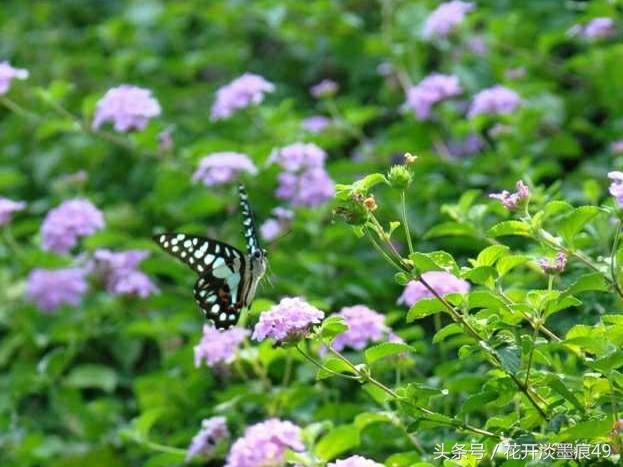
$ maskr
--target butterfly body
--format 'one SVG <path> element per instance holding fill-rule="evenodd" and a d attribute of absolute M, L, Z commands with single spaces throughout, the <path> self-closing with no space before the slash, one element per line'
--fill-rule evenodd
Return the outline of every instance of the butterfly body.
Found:
<path fill-rule="evenodd" d="M 184 262 L 200 276 L 194 286 L 195 300 L 207 319 L 211 320 L 217 328 L 224 329 L 235 325 L 243 308 L 251 306 L 259 282 L 268 267 L 265 251 L 260 248 L 253 219 L 244 187 L 240 186 L 240 201 L 243 218 L 243 231 L 247 244 L 247 254 L 232 246 L 206 237 L 179 233 L 166 233 L 154 236 L 155 241 L 167 252 Z"/>

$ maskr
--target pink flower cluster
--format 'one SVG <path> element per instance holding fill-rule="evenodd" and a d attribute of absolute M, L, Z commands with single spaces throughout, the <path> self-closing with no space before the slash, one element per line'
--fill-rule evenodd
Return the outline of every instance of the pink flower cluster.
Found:
<path fill-rule="evenodd" d="M 122 85 L 118 87 L 112 88 L 98 101 L 92 125 L 93 129 L 98 129 L 106 122 L 111 122 L 117 132 L 127 132 L 131 130 L 143 130 L 147 125 L 150 119 L 161 114 L 161 109 L 159 103 L 152 95 L 150 90 L 130 85 Z"/>
<path fill-rule="evenodd" d="M 314 307 L 299 297 L 292 298 L 283 298 L 279 303 L 260 315 L 259 321 L 254 328 L 253 339 L 260 341 L 270 338 L 276 341 L 281 342 L 289 340 L 299 339 L 307 334 L 312 326 L 321 322 L 324 317 L 324 313 L 320 310 Z"/>
<path fill-rule="evenodd" d="M 493 193 L 489 195 L 489 198 L 498 200 L 507 208 L 510 210 L 514 210 L 518 207 L 530 197 L 530 193 L 529 189 L 522 180 L 518 180 L 516 184 L 517 191 L 513 193 L 508 192 L 510 191 L 504 190 L 499 193 Z"/>
<path fill-rule="evenodd" d="M 470 291 L 470 284 L 462 279 L 458 278 L 452 274 L 444 271 L 429 271 L 422 274 L 423 280 L 427 282 L 435 292 L 442 296 L 451 293 L 459 293 L 464 294 Z M 411 280 L 406 286 L 401 296 L 398 298 L 397 303 L 406 305 L 410 307 L 422 299 L 427 298 L 433 298 L 434 294 L 420 281 Z"/>
<path fill-rule="evenodd" d="M 202 420 L 201 429 L 193 438 L 190 445 L 187 450 L 185 462 L 189 462 L 193 457 L 198 456 L 209 457 L 213 452 L 218 443 L 229 437 L 229 433 L 225 417 L 219 416 Z"/>
<path fill-rule="evenodd" d="M 423 33 L 426 38 L 446 38 L 462 23 L 467 13 L 471 12 L 475 8 L 473 3 L 455 0 L 440 4 L 428 17 L 424 25 L 424 29 Z"/>
<path fill-rule="evenodd" d="M 521 97 L 514 91 L 501 85 L 497 85 L 481 91 L 475 95 L 468 111 L 468 117 L 472 118 L 478 115 L 503 115 L 512 113 L 521 105 Z"/>
<path fill-rule="evenodd" d="M 195 366 L 200 367 L 203 360 L 206 365 L 212 368 L 224 364 L 228 364 L 234 361 L 238 349 L 250 332 L 246 329 L 235 327 L 222 331 L 218 330 L 212 326 L 206 324 L 203 328 L 203 335 L 199 344 L 194 347 L 194 352 Z"/>
<path fill-rule="evenodd" d="M 95 207 L 91 202 L 85 199 L 72 199 L 64 202 L 57 207 L 49 211 L 44 220 L 41 228 L 42 246 L 44 250 L 57 252 L 62 254 L 67 253 L 77 244 L 79 238 L 91 235 L 104 227 L 104 218 L 102 212 Z"/>
<path fill-rule="evenodd" d="M 564 271 L 568 259 L 566 254 L 561 251 L 556 256 L 553 260 L 544 258 L 540 258 L 538 262 L 541 267 L 545 273 L 550 274 L 558 274 Z"/>
<path fill-rule="evenodd" d="M 310 88 L 310 92 L 312 96 L 319 99 L 332 96 L 338 91 L 338 84 L 332 80 L 328 79 L 325 79 Z"/>
<path fill-rule="evenodd" d="M 433 105 L 444 100 L 462 93 L 462 89 L 459 83 L 458 77 L 451 75 L 447 75 L 435 73 L 428 76 L 407 91 L 407 98 L 405 107 L 414 111 L 416 116 L 420 120 L 425 120 L 429 118 Z"/>
<path fill-rule="evenodd" d="M 619 207 L 623 207 L 623 172 L 619 171 L 612 171 L 608 173 L 608 177 L 612 182 L 609 188 L 609 192 L 615 199 Z"/>
<path fill-rule="evenodd" d="M 384 465 L 368 459 L 361 456 L 355 455 L 342 460 L 337 460 L 334 462 L 328 464 L 328 467 L 382 467 Z"/>
<path fill-rule="evenodd" d="M 297 143 L 275 150 L 268 161 L 278 164 L 284 169 L 278 178 L 279 184 L 275 195 L 281 199 L 288 200 L 292 206 L 300 206 L 315 207 L 325 202 L 333 197 L 335 188 L 334 183 L 324 168 L 326 153 L 314 144 Z"/>
<path fill-rule="evenodd" d="M 246 73 L 216 91 L 216 98 L 211 110 L 211 120 L 215 121 L 228 118 L 237 111 L 250 106 L 259 104 L 264 100 L 265 94 L 274 92 L 275 86 L 257 74 L 250 73 Z"/>
<path fill-rule="evenodd" d="M 280 466 L 285 464 L 284 454 L 287 449 L 298 451 L 304 450 L 302 439 L 301 429 L 291 422 L 274 418 L 251 426 L 247 428 L 243 436 L 234 443 L 227 458 L 225 467 L 243 467 Z"/>
<path fill-rule="evenodd" d="M 0 95 L 4 95 L 9 91 L 11 84 L 12 80 L 17 79 L 22 80 L 27 79 L 29 75 L 28 71 L 24 69 L 20 69 L 12 67 L 7 61 L 2 61 L 0 64 Z"/>
<path fill-rule="evenodd" d="M 95 252 L 94 257 L 94 271 L 102 276 L 105 282 L 108 292 L 114 295 L 134 295 L 144 298 L 159 291 L 152 282 L 147 275 L 137 269 L 139 263 L 149 256 L 150 252 L 139 250 L 132 250 L 121 252 L 115 252 L 105 249 L 100 249 Z"/>
<path fill-rule="evenodd" d="M 51 312 L 64 305 L 70 305 L 75 306 L 79 305 L 88 287 L 85 276 L 87 272 L 83 269 L 75 268 L 55 269 L 57 270 L 36 269 L 32 270 L 27 280 L 26 295 L 28 300 L 35 303 L 41 311 L 47 312 Z"/>
<path fill-rule="evenodd" d="M 371 309 L 364 305 L 356 305 L 349 307 L 344 307 L 337 315 L 342 317 L 348 327 L 348 329 L 335 337 L 332 346 L 335 350 L 340 351 L 346 347 L 358 350 L 365 348 L 371 342 L 379 342 L 392 331 L 385 324 L 385 317 L 381 314 Z"/>
<path fill-rule="evenodd" d="M 199 166 L 193 175 L 192 179 L 196 182 L 201 182 L 207 187 L 219 185 L 228 183 L 239 177 L 241 173 L 245 172 L 253 175 L 257 175 L 257 169 L 249 157 L 245 154 L 234 152 L 217 152 L 206 156 L 201 159 Z"/>
<path fill-rule="evenodd" d="M 8 224 L 11 220 L 13 213 L 26 209 L 26 203 L 21 201 L 13 201 L 6 198 L 0 197 L 0 226 Z"/>

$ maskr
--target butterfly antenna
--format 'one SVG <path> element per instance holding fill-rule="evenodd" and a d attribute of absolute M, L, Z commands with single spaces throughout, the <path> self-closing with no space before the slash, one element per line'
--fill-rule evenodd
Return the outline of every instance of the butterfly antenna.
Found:
<path fill-rule="evenodd" d="M 277 237 L 267 244 L 267 250 L 270 250 L 269 251 L 283 239 L 292 233 L 294 231 L 290 228 L 288 228 L 285 232 L 281 234 Z"/>

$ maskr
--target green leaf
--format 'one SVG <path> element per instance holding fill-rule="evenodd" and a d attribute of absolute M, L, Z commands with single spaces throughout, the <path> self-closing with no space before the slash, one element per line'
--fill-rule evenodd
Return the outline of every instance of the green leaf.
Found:
<path fill-rule="evenodd" d="M 383 174 L 379 173 L 375 173 L 368 175 L 352 184 L 352 192 L 367 193 L 371 188 L 380 183 L 387 183 L 387 179 Z"/>
<path fill-rule="evenodd" d="M 521 255 L 508 255 L 498 260 L 496 267 L 498 273 L 501 277 L 509 273 L 513 269 L 518 266 L 522 265 L 528 262 L 531 258 L 527 256 Z"/>
<path fill-rule="evenodd" d="M 600 208 L 595 206 L 582 206 L 574 209 L 563 217 L 560 222 L 559 229 L 560 234 L 568 245 L 573 245 L 574 238 L 584 227 L 588 222 L 601 212 L 602 212 Z"/>
<path fill-rule="evenodd" d="M 498 223 L 491 227 L 488 232 L 491 236 L 495 237 L 504 236 L 530 236 L 531 232 L 530 226 L 526 222 L 514 220 L 509 220 Z"/>
<path fill-rule="evenodd" d="M 612 421 L 609 417 L 601 420 L 595 420 L 580 422 L 556 435 L 554 439 L 556 441 L 569 441 L 578 442 L 582 440 L 598 441 L 607 438 L 612 426 Z"/>
<path fill-rule="evenodd" d="M 411 261 L 412 261 L 418 272 L 422 273 L 433 270 L 437 271 L 442 270 L 449 271 L 455 275 L 459 275 L 459 268 L 453 256 L 444 251 L 433 251 L 435 252 L 425 253 L 416 252 L 408 256 Z"/>
<path fill-rule="evenodd" d="M 366 362 L 370 365 L 381 359 L 404 352 L 415 352 L 415 349 L 407 344 L 395 342 L 385 342 L 368 348 L 364 353 Z"/>
<path fill-rule="evenodd" d="M 336 427 L 318 441 L 314 451 L 319 458 L 325 461 L 332 460 L 341 454 L 350 450 L 360 444 L 360 435 L 359 431 L 355 425 L 350 424 Z"/>
<path fill-rule="evenodd" d="M 361 431 L 368 426 L 372 424 L 379 423 L 384 423 L 393 424 L 395 421 L 395 415 L 391 412 L 364 412 L 356 416 L 353 423 L 356 428 Z"/>
<path fill-rule="evenodd" d="M 436 298 L 425 298 L 417 301 L 410 309 L 405 320 L 410 323 L 416 319 L 420 319 L 425 317 L 445 310 L 445 308 L 441 301 Z"/>
<path fill-rule="evenodd" d="M 348 330 L 348 327 L 341 316 L 334 315 L 325 319 L 322 323 L 318 331 L 318 335 L 323 339 L 332 340 L 336 336 Z"/>
<path fill-rule="evenodd" d="M 439 343 L 443 341 L 448 337 L 452 335 L 461 334 L 463 331 L 462 327 L 457 323 L 450 323 L 439 330 L 433 337 L 432 343 Z"/>
<path fill-rule="evenodd" d="M 563 296 L 570 295 L 576 295 L 582 292 L 591 291 L 609 291 L 609 285 L 605 279 L 604 275 L 598 272 L 592 272 L 594 273 L 589 273 L 582 276 L 567 289 L 564 291 Z"/>
<path fill-rule="evenodd" d="M 496 269 L 490 266 L 479 266 L 471 269 L 463 273 L 463 278 L 467 279 L 477 284 L 482 285 L 492 285 L 495 281 L 498 275 Z"/>
<path fill-rule="evenodd" d="M 585 408 L 570 390 L 568 389 L 566 384 L 562 381 L 558 375 L 554 374 L 549 374 L 547 378 L 547 385 L 557 392 L 563 397 L 574 405 L 577 409 L 583 413 L 585 412 Z"/>
<path fill-rule="evenodd" d="M 446 236 L 476 236 L 476 230 L 472 227 L 468 225 L 455 222 L 447 222 L 435 226 L 428 230 L 424 236 L 427 239 Z"/>
<path fill-rule="evenodd" d="M 485 248 L 479 254 L 473 266 L 493 266 L 499 259 L 507 254 L 510 248 L 504 245 L 496 244 Z"/>
<path fill-rule="evenodd" d="M 495 353 L 498 357 L 500 361 L 503 368 L 509 373 L 515 374 L 520 368 L 520 352 L 517 346 L 512 345 L 505 347 L 495 349 Z"/>
<path fill-rule="evenodd" d="M 117 376 L 114 370 L 104 366 L 92 364 L 85 364 L 74 368 L 64 380 L 64 383 L 69 386 L 79 388 L 97 388 L 107 392 L 112 392 L 115 388 L 118 382 Z"/>
<path fill-rule="evenodd" d="M 394 279 L 396 283 L 402 286 L 405 286 L 410 282 L 411 278 L 409 275 L 403 272 L 399 272 L 395 274 Z"/>

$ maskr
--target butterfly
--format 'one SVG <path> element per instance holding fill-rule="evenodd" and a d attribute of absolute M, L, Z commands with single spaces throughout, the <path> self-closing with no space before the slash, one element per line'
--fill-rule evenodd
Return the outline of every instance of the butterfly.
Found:
<path fill-rule="evenodd" d="M 262 249 L 259 243 L 253 215 L 250 208 L 246 191 L 243 185 L 239 185 L 239 192 L 243 232 L 246 243 L 247 252 L 245 253 L 228 244 L 205 237 L 179 233 L 166 233 L 155 235 L 154 240 L 168 253 L 184 262 L 200 276 L 194 286 L 194 298 L 207 319 L 213 322 L 217 329 L 226 329 L 236 324 L 243 308 L 250 306 L 255 295 L 258 283 L 265 273 L 267 266 L 266 251 Z"/>

